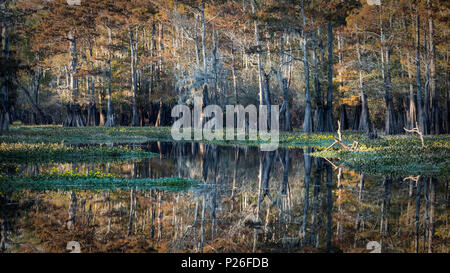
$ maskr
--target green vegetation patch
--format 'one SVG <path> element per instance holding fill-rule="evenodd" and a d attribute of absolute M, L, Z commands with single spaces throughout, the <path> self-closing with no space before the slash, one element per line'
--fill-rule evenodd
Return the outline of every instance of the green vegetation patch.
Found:
<path fill-rule="evenodd" d="M 68 144 L 107 143 L 140 143 L 149 141 L 164 140 L 172 140 L 169 127 L 115 127 L 111 128 L 105 127 L 77 127 L 71 128 L 59 126 L 11 126 L 10 131 L 0 133 L 0 142 L 13 143 L 17 143 L 21 142 L 28 143 L 64 143 Z"/>
<path fill-rule="evenodd" d="M 29 163 L 60 162 L 81 162 L 104 161 L 119 159 L 142 158 L 147 158 L 157 156 L 157 154 L 141 150 L 139 147 L 133 149 L 127 146 L 72 146 L 56 143 L 39 143 L 35 144 L 21 143 L 0 143 L 0 163 Z"/>
<path fill-rule="evenodd" d="M 174 177 L 151 179 L 150 178 L 130 179 L 115 177 L 111 174 L 105 174 L 99 171 L 91 171 L 87 174 L 83 174 L 77 171 L 63 171 L 54 170 L 35 176 L 8 176 L 0 173 L 0 192 L 4 193 L 18 191 L 26 189 L 39 191 L 48 190 L 76 190 L 80 189 L 99 190 L 134 189 L 153 189 L 155 188 L 174 191 L 187 190 L 199 184 L 199 181 L 178 177 Z"/>
<path fill-rule="evenodd" d="M 348 151 L 336 146 L 336 150 L 322 151 L 312 153 L 313 156 L 327 158 L 337 165 L 342 165 L 361 172 L 372 174 L 388 175 L 394 177 L 403 177 L 411 175 L 419 175 L 439 177 L 450 177 L 449 169 L 450 165 L 449 155 L 450 153 L 450 136 L 429 136 L 425 138 L 425 148 L 422 148 L 420 140 L 411 136 L 387 136 L 375 140 L 365 141 L 365 144 L 360 144 L 356 151 Z"/>

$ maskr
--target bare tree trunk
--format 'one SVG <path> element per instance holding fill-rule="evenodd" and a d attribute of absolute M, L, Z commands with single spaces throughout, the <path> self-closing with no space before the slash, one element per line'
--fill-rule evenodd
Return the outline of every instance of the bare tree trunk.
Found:
<path fill-rule="evenodd" d="M 163 22 L 160 22 L 159 33 L 159 62 L 158 75 L 157 79 L 159 83 L 159 88 L 160 90 L 164 90 L 165 86 L 164 85 L 164 81 L 162 81 L 161 77 L 164 72 L 164 54 L 165 50 L 164 41 L 164 27 Z"/>
<path fill-rule="evenodd" d="M 267 128 L 270 129 L 271 123 L 271 104 L 270 85 L 270 74 L 265 74 L 265 86 L 264 91 L 265 99 L 267 107 Z"/>
<path fill-rule="evenodd" d="M 105 79 L 103 78 L 101 86 L 103 87 L 99 93 L 98 99 L 99 111 L 99 121 L 98 125 L 100 126 L 104 126 L 105 122 L 105 119 L 103 111 L 103 103 L 105 91 L 105 87 L 104 85 Z"/>
<path fill-rule="evenodd" d="M 256 18 L 256 5 L 255 0 L 251 0 L 251 3 L 252 13 L 255 18 L 254 21 L 254 34 L 256 43 L 258 60 L 258 64 L 259 82 L 259 101 L 260 105 L 264 105 L 263 92 L 263 73 L 262 60 L 261 51 L 262 49 L 261 44 L 259 39 L 258 28 L 258 22 Z"/>
<path fill-rule="evenodd" d="M 430 58 L 430 54 L 428 46 L 427 30 L 428 29 L 424 28 L 424 46 L 425 52 L 424 56 L 425 74 L 425 82 L 423 92 L 424 92 L 423 107 L 423 111 L 425 114 L 425 122 L 426 130 L 429 134 L 430 130 L 430 96 L 429 92 L 430 88 L 430 64 L 429 60 Z"/>
<path fill-rule="evenodd" d="M 390 135 L 395 134 L 395 120 L 394 115 L 392 91 L 390 71 L 390 48 L 387 48 L 386 43 L 386 38 L 383 26 L 383 23 L 380 18 L 380 39 L 381 53 L 382 75 L 384 91 L 384 96 L 386 105 L 385 124 L 385 134 Z"/>
<path fill-rule="evenodd" d="M 213 32 L 212 36 L 213 40 L 213 44 L 212 55 L 213 59 L 212 61 L 214 82 L 213 87 L 213 91 L 214 103 L 217 104 L 218 104 L 218 83 L 217 64 L 217 53 L 218 45 L 217 43 L 215 29 L 213 25 Z"/>
<path fill-rule="evenodd" d="M 99 123 L 98 122 L 96 114 L 97 110 L 96 106 L 95 91 L 95 78 L 92 76 L 87 76 L 87 93 L 91 92 L 91 96 L 88 111 L 88 117 L 87 124 L 90 126 L 95 126 Z M 91 41 L 89 39 L 90 67 L 92 72 L 94 68 L 93 57 L 94 59 L 93 52 L 93 46 Z"/>
<path fill-rule="evenodd" d="M 136 69 L 137 53 L 136 44 L 133 38 L 133 31 L 131 27 L 130 26 L 129 31 L 130 48 L 131 66 L 131 74 L 132 78 L 131 80 L 133 96 L 132 115 L 132 121 L 131 126 L 139 126 L 139 119 L 137 105 L 137 76 Z"/>
<path fill-rule="evenodd" d="M 410 83 L 409 86 L 409 97 L 408 95 L 409 100 L 408 115 L 407 114 L 408 120 L 407 124 L 408 128 L 408 129 L 412 129 L 416 126 L 417 118 L 416 100 L 415 95 L 413 81 L 412 74 L 409 63 L 408 66 L 408 78 Z"/>
<path fill-rule="evenodd" d="M 107 78 L 108 76 L 108 88 L 107 109 L 107 114 L 105 126 L 109 127 L 113 127 L 116 125 L 114 117 L 112 102 L 112 71 L 111 62 L 112 54 L 113 53 L 109 52 L 108 65 Z M 109 34 L 108 45 L 111 46 L 112 44 L 112 32 L 111 28 L 108 27 L 108 36 Z"/>
<path fill-rule="evenodd" d="M 151 96 L 154 92 L 154 82 L 155 74 L 154 76 L 155 70 L 155 64 L 153 58 L 155 57 L 156 47 L 156 41 L 155 37 L 156 33 L 156 24 L 155 22 L 152 23 L 151 42 L 150 54 L 152 58 L 151 65 L 150 77 L 149 82 L 149 99 L 151 104 Z"/>
<path fill-rule="evenodd" d="M 205 3 L 206 2 L 202 1 L 201 9 L 201 13 L 202 33 L 202 48 L 203 66 L 203 70 L 204 76 L 203 74 L 204 80 L 204 84 L 206 84 L 208 83 L 207 74 L 207 65 L 206 46 L 206 30 L 205 11 Z"/>
<path fill-rule="evenodd" d="M 343 70 L 344 55 L 342 51 L 343 49 L 343 38 L 340 32 L 338 35 L 338 48 L 339 52 L 338 56 L 339 60 L 339 73 L 338 71 L 339 77 L 339 87 L 342 88 L 344 84 L 343 81 L 342 69 Z M 345 130 L 349 129 L 349 124 L 346 105 L 345 103 L 341 102 L 340 108 L 339 111 L 339 119 L 342 129 Z M 340 93 L 341 98 L 343 97 L 343 93 Z"/>
<path fill-rule="evenodd" d="M 442 132 L 441 119 L 441 114 L 439 106 L 439 102 L 437 94 L 436 71 L 436 50 L 434 42 L 434 26 L 432 14 L 432 1 L 427 0 L 428 8 L 429 39 L 430 65 L 430 78 L 431 100 L 431 134 L 439 134 Z"/>
<path fill-rule="evenodd" d="M 9 92 L 8 88 L 9 80 L 8 70 L 6 68 L 3 74 L 1 80 L 0 78 L 1 84 L 1 96 L 0 101 L 1 99 L 0 120 L 0 131 L 8 131 L 10 122 L 9 117 L 9 108 L 8 98 Z M 9 43 L 8 30 L 7 26 L 4 22 L 1 27 L 2 43 L 2 56 L 5 62 L 8 62 L 9 56 Z"/>
<path fill-rule="evenodd" d="M 311 133 L 313 128 L 312 127 L 311 104 L 310 92 L 309 87 L 309 63 L 307 43 L 307 34 L 305 29 L 306 25 L 306 18 L 304 8 L 304 0 L 303 0 L 301 4 L 301 9 L 303 21 L 302 24 L 303 27 L 302 32 L 303 61 L 305 73 L 305 103 L 306 103 L 305 107 L 305 111 L 303 127 L 303 131 L 307 133 Z"/>
<path fill-rule="evenodd" d="M 283 78 L 282 80 L 282 84 L 284 93 L 284 97 L 283 102 L 285 107 L 284 110 L 284 130 L 287 131 L 292 131 L 292 129 L 290 121 L 290 116 L 289 97 L 288 78 Z"/>
<path fill-rule="evenodd" d="M 239 99 L 237 89 L 237 80 L 235 64 L 235 51 L 233 42 L 231 46 L 232 62 L 232 68 L 233 86 L 233 91 L 235 98 L 235 104 L 238 105 L 239 103 Z"/>
<path fill-rule="evenodd" d="M 333 27 L 332 29 L 333 24 L 331 20 L 328 23 L 328 35 L 327 33 L 328 41 L 328 81 L 327 100 L 327 104 L 324 110 L 325 124 L 325 131 L 330 132 L 334 131 L 334 126 L 333 107 L 332 103 L 333 97 L 332 91 L 333 91 L 333 43 L 334 38 L 333 33 Z"/>
<path fill-rule="evenodd" d="M 421 80 L 420 57 L 420 17 L 418 13 L 417 12 L 416 19 L 416 64 L 417 90 L 417 94 L 418 116 L 418 121 L 419 129 L 423 134 L 427 134 L 426 117 L 426 113 L 424 112 L 422 98 L 421 90 L 422 88 Z"/>
<path fill-rule="evenodd" d="M 367 97 L 365 93 L 365 85 L 363 76 L 362 57 L 360 45 L 361 45 L 359 36 L 358 34 L 357 50 L 358 62 L 359 80 L 359 84 L 361 96 L 361 113 L 359 121 L 359 126 L 357 127 L 359 131 L 371 132 L 372 128 L 371 123 L 369 111 L 367 100 Z"/>
<path fill-rule="evenodd" d="M 324 132 L 324 103 L 322 97 L 322 92 L 320 82 L 320 70 L 318 64 L 318 55 L 317 48 L 318 50 L 316 34 L 319 31 L 312 31 L 311 38 L 313 46 L 313 71 L 314 69 L 313 76 L 313 82 L 315 97 L 316 108 L 314 112 L 314 117 L 313 121 L 314 127 L 314 132 Z"/>
<path fill-rule="evenodd" d="M 385 95 L 386 107 L 387 107 L 386 111 L 385 124 L 385 133 L 389 135 L 395 134 L 396 132 L 396 124 L 394 112 L 393 98 L 392 91 L 391 77 L 390 66 L 390 60 L 391 50 L 387 48 L 386 53 L 386 74 Z"/>
<path fill-rule="evenodd" d="M 78 81 L 77 77 L 75 75 L 77 72 L 77 38 L 70 34 L 69 35 L 69 49 L 71 56 L 71 66 L 69 75 L 70 81 L 70 88 L 72 91 L 72 95 L 73 101 L 67 107 L 67 117 L 63 125 L 66 127 L 73 127 L 86 126 L 86 123 L 82 115 L 81 108 L 78 102 L 78 95 L 79 90 Z"/>

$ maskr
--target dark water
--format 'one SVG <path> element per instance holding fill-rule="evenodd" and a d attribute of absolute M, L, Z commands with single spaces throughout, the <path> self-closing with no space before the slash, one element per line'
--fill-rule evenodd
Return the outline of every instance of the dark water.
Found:
<path fill-rule="evenodd" d="M 370 252 L 368 244 L 383 252 L 448 252 L 450 243 L 448 181 L 424 177 L 399 179 L 369 176 L 342 168 L 335 168 L 325 160 L 309 156 L 310 149 L 279 150 L 275 152 L 260 152 L 258 148 L 221 146 L 185 143 L 146 143 L 141 148 L 161 154 L 159 158 L 132 160 L 121 163 L 48 164 L 20 166 L 15 170 L 27 174 L 37 174 L 53 168 L 86 172 L 97 170 L 129 178 L 152 178 L 178 176 L 202 181 L 201 186 L 185 191 L 145 190 L 136 189 L 111 191 L 107 190 L 45 191 L 40 192 L 28 190 L 14 193 L 2 207 L 2 246 L 5 252 L 64 252 L 69 241 L 79 242 L 82 252 Z"/>

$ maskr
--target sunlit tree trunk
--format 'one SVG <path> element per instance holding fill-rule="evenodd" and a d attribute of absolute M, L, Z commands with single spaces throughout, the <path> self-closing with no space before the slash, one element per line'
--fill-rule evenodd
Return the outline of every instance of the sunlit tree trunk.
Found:
<path fill-rule="evenodd" d="M 416 16 L 416 67 L 417 89 L 417 98 L 418 114 L 417 121 L 418 119 L 419 130 L 424 134 L 428 134 L 427 130 L 426 121 L 427 120 L 425 110 L 424 112 L 422 97 L 421 71 L 420 64 L 421 60 L 420 55 L 420 17 L 418 13 Z"/>
<path fill-rule="evenodd" d="M 258 22 L 256 18 L 256 5 L 255 0 L 251 0 L 251 3 L 252 13 L 255 18 L 253 22 L 254 24 L 254 34 L 258 59 L 258 63 L 259 89 L 259 101 L 260 105 L 263 105 L 264 103 L 263 95 L 264 91 L 263 84 L 263 73 L 262 60 L 261 51 L 262 49 L 259 37 L 258 28 Z"/>
<path fill-rule="evenodd" d="M 289 93 L 288 80 L 287 78 L 283 78 L 282 81 L 283 90 L 284 94 L 283 101 L 285 107 L 284 108 L 284 130 L 287 131 L 292 131 L 292 129 L 290 121 L 290 116 L 289 97 Z"/>
<path fill-rule="evenodd" d="M 136 69 L 137 53 L 136 44 L 133 38 L 133 31 L 131 27 L 130 26 L 129 31 L 130 50 L 131 64 L 131 81 L 133 97 L 132 102 L 132 121 L 131 125 L 134 126 L 139 126 L 139 120 L 137 104 L 137 74 Z"/>

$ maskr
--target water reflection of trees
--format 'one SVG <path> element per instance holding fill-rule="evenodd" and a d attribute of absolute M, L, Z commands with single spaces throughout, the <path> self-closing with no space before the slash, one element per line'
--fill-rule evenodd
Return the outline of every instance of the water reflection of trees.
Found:
<path fill-rule="evenodd" d="M 58 168 L 68 168 L 86 171 L 97 169 L 131 178 L 178 176 L 202 180 L 204 185 L 195 190 L 182 192 L 134 189 L 113 191 L 35 192 L 25 191 L 23 195 L 2 202 L 2 232 L 2 240 L 11 242 L 9 249 L 19 251 L 64 251 L 66 242 L 74 240 L 80 242 L 83 250 L 89 252 L 103 251 L 126 252 L 141 251 L 176 252 L 265 252 L 269 251 L 284 252 L 362 252 L 370 240 L 379 242 L 384 252 L 448 252 L 448 203 L 446 182 L 422 177 L 398 180 L 387 177 L 372 177 L 332 166 L 328 162 L 310 156 L 311 149 L 297 150 L 280 149 L 275 152 L 259 152 L 257 148 L 246 147 L 238 148 L 188 143 L 173 145 L 160 143 L 148 145 L 147 149 L 161 153 L 159 158 L 132 161 L 124 164 L 108 163 L 57 165 Z M 27 166 L 23 171 L 41 172 L 55 165 Z M 20 241 L 18 230 L 33 238 L 34 246 Z M 4 205 L 16 201 L 20 204 L 12 210 Z M 32 202 L 31 208 L 23 205 Z M 13 213 L 21 210 L 26 213 Z"/>

